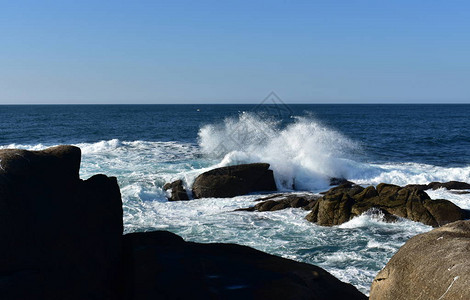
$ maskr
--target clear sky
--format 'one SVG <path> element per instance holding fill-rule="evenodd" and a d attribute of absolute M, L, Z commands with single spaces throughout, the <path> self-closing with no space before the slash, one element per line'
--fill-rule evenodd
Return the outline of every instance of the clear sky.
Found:
<path fill-rule="evenodd" d="M 257 103 L 273 90 L 287 103 L 365 103 L 470 102 L 470 1 L 449 0 L 337 1 L 221 1 L 118 1 L 85 0 L 75 1 L 20 0 L 0 1 L 0 104 L 69 103 Z"/>

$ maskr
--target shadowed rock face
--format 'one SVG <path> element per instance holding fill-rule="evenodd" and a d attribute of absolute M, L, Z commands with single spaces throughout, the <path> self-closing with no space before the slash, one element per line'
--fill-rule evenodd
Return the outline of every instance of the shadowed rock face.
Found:
<path fill-rule="evenodd" d="M 253 164 L 246 164 L 217 168 L 204 173 L 198 176 L 195 180 L 192 189 L 194 198 L 199 198 L 214 197 L 218 198 L 233 197 L 259 191 L 273 191 L 277 190 L 272 170 L 269 170 L 269 164 L 263 163 L 255 163 Z"/>
<path fill-rule="evenodd" d="M 119 189 L 116 179 L 97 174 L 86 181 L 79 180 L 80 149 L 72 146 L 60 146 L 40 151 L 8 150 L 0 150 L 0 294 L 2 299 L 95 299 L 116 298 L 121 255 L 122 215 L 122 206 Z"/>
<path fill-rule="evenodd" d="M 130 283 L 126 292 L 128 299 L 352 299 L 367 299 L 351 285 L 340 281 L 319 267 L 290 260 L 267 254 L 245 246 L 230 244 L 200 244 L 182 241 L 184 240 L 170 232 L 154 232 L 129 234 L 124 236 L 126 263 L 126 282 Z"/>
<path fill-rule="evenodd" d="M 331 189 L 313 205 L 312 212 L 307 215 L 307 220 L 325 226 L 339 225 L 373 208 L 379 209 L 387 216 L 393 215 L 419 222 L 435 227 L 444 225 L 451 222 L 467 218 L 467 213 L 451 202 L 447 200 L 431 200 L 429 196 L 423 191 L 414 187 L 403 187 L 387 184 L 379 184 L 376 189 L 372 186 L 365 188 L 349 183 Z"/>
<path fill-rule="evenodd" d="M 407 299 L 425 300 L 430 299 L 470 299 L 470 291 L 468 283 L 470 282 L 470 262 L 469 258 L 470 240 L 470 221 L 458 221 L 416 236 L 406 242 L 379 273 L 374 280 L 371 287 L 370 299 L 384 300 Z"/>

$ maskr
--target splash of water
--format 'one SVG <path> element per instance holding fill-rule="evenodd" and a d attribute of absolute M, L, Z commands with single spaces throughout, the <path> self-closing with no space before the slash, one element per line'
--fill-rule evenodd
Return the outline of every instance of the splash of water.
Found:
<path fill-rule="evenodd" d="M 223 156 L 220 166 L 240 163 L 261 162 L 268 162 L 274 171 L 278 187 L 282 189 L 316 190 L 324 188 L 328 185 L 330 177 L 347 177 L 356 163 L 348 157 L 359 148 L 358 144 L 338 132 L 326 127 L 314 119 L 300 118 L 295 118 L 294 122 L 284 127 L 278 122 L 267 119 L 263 119 L 255 115 L 247 113 L 241 113 L 238 119 L 228 118 L 222 124 L 206 125 L 199 130 L 199 144 L 204 154 L 211 156 Z"/>

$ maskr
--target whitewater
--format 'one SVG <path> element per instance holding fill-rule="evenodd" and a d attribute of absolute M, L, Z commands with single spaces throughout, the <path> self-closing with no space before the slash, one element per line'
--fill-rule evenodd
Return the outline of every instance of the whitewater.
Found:
<path fill-rule="evenodd" d="M 380 213 L 369 212 L 339 226 L 329 227 L 318 226 L 305 220 L 308 212 L 301 209 L 289 209 L 273 212 L 234 212 L 235 209 L 251 206 L 259 195 L 249 195 L 223 199 L 210 198 L 183 202 L 169 202 L 162 187 L 167 182 L 181 178 L 188 191 L 197 175 L 212 168 L 243 163 L 266 162 L 271 165 L 279 191 L 295 193 L 305 191 L 316 193 L 328 190 L 330 177 L 344 178 L 364 186 L 378 184 L 382 182 L 399 185 L 414 184 L 426 184 L 433 181 L 447 182 L 452 180 L 470 182 L 470 165 L 438 165 L 409 161 L 368 161 L 364 144 L 325 124 L 313 116 L 292 116 L 290 122 L 286 123 L 242 111 L 236 116 L 203 125 L 198 130 L 196 142 L 107 139 L 97 142 L 85 142 L 73 143 L 82 149 L 81 178 L 85 179 L 98 173 L 116 176 L 120 185 L 123 202 L 125 232 L 156 230 L 169 230 L 189 241 L 235 243 L 250 246 L 266 252 L 295 260 L 318 265 L 342 280 L 351 283 L 364 293 L 368 294 L 370 285 L 375 276 L 397 250 L 412 236 L 431 230 L 429 226 L 403 219 L 395 223 L 384 223 Z M 448 199 L 462 208 L 470 209 L 470 195 L 441 189 L 428 192 L 432 199 Z M 8 143 L 0 146 L 0 148 L 18 148 L 38 150 L 57 145 L 53 143 Z"/>

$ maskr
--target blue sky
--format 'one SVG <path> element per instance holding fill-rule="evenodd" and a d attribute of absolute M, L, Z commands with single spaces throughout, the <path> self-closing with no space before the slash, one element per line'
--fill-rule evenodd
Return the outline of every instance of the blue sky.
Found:
<path fill-rule="evenodd" d="M 117 1 L 46 1 L 0 1 L 0 104 L 71 103 L 257 103 L 273 90 L 287 103 L 432 103 L 437 102 L 470 103 L 470 1 L 353 1 Z"/>

